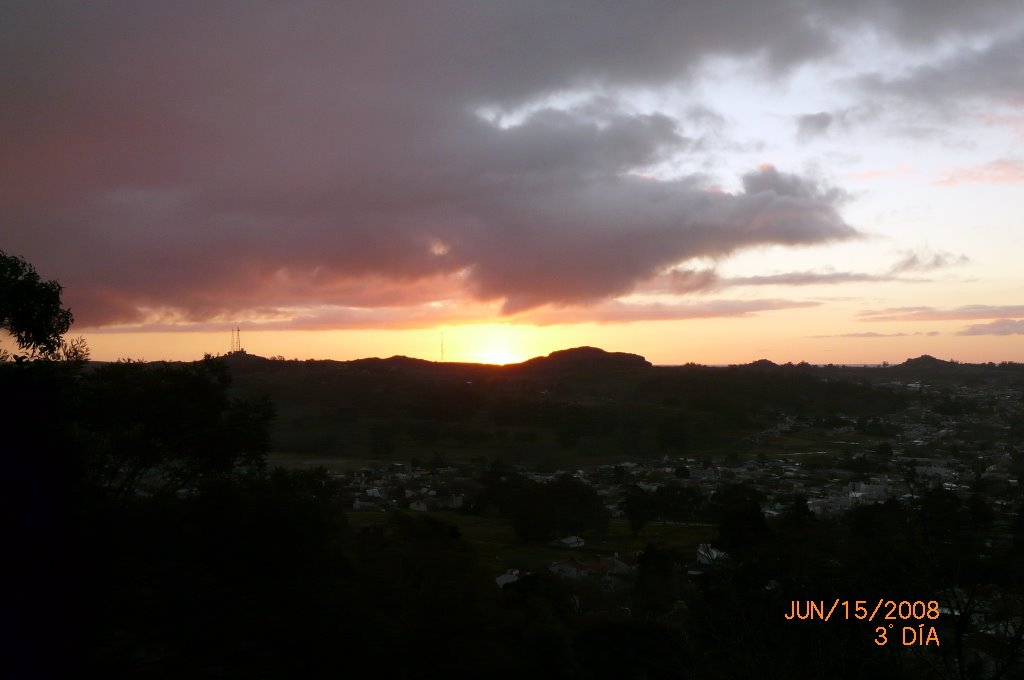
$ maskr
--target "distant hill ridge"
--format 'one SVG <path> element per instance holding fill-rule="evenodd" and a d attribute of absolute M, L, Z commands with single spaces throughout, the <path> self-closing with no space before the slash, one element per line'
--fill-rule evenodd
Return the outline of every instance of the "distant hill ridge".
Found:
<path fill-rule="evenodd" d="M 371 357 L 345 361 L 327 360 L 311 360 L 317 363 L 341 365 L 366 369 L 372 372 L 387 371 L 431 371 L 443 367 L 475 367 L 499 370 L 553 371 L 558 372 L 571 371 L 616 370 L 649 368 L 654 365 L 641 355 L 624 352 L 611 352 L 592 346 L 582 346 L 552 352 L 545 356 L 534 357 L 520 363 L 503 365 L 477 364 L 470 362 L 439 362 L 398 355 L 387 358 Z M 972 366 L 954 361 L 941 360 L 931 355 L 925 354 L 891 366 L 889 370 L 896 369 L 932 370 L 945 371 Z M 271 359 L 254 354 L 236 351 L 222 357 L 231 363 L 252 365 L 277 362 Z M 792 365 L 782 366 L 768 359 L 763 358 L 738 366 L 763 370 L 780 370 Z M 93 361 L 93 364 L 109 363 Z"/>
<path fill-rule="evenodd" d="M 957 365 L 951 362 L 938 359 L 933 356 L 925 354 L 915 358 L 908 359 L 899 365 L 902 367 L 924 369 L 951 367 Z"/>
<path fill-rule="evenodd" d="M 608 352 L 599 348 L 588 346 L 556 351 L 544 357 L 537 357 L 521 363 L 521 367 L 570 370 L 577 369 L 591 370 L 604 368 L 621 369 L 627 369 L 651 367 L 651 363 L 642 356 L 636 354 L 620 352 Z"/>
<path fill-rule="evenodd" d="M 457 362 L 441 363 L 399 355 L 386 358 L 371 357 L 345 361 L 324 360 L 324 363 L 345 365 L 377 372 L 381 371 L 428 370 L 442 367 L 475 366 L 486 368 L 515 370 L 572 371 L 615 370 L 645 368 L 654 366 L 644 357 L 636 354 L 621 352 L 610 352 L 595 347 L 585 346 L 552 352 L 548 356 L 536 357 L 517 364 L 498 365 Z M 240 364 L 256 364 L 273 361 L 257 355 L 245 353 L 231 353 L 224 357 L 228 362 Z"/>

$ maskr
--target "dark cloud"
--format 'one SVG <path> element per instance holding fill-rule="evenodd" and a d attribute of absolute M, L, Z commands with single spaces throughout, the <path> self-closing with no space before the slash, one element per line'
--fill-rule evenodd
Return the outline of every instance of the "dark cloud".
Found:
<path fill-rule="evenodd" d="M 130 323 L 107 327 L 104 332 L 129 333 L 144 331 L 178 332 L 221 331 L 226 325 L 237 326 L 244 330 L 309 330 L 375 328 L 422 328 L 475 321 L 494 312 L 484 306 L 469 304 L 429 305 L 378 307 L 354 307 L 328 306 L 303 310 L 264 308 L 253 308 L 255 318 L 245 321 L 237 321 L 231 318 L 184 318 L 171 314 L 139 324 Z M 775 299 L 714 300 L 698 303 L 640 303 L 611 300 L 584 307 L 563 307 L 547 306 L 506 318 L 507 323 L 542 325 L 589 323 L 626 323 L 647 321 L 747 317 L 761 312 L 819 306 L 818 302 Z"/>
<path fill-rule="evenodd" d="M 965 264 L 971 260 L 965 255 L 933 250 L 925 248 L 919 251 L 908 250 L 901 253 L 900 258 L 888 271 L 881 273 L 853 272 L 827 272 L 803 271 L 741 277 L 714 278 L 714 284 L 720 287 L 733 286 L 781 285 L 792 285 L 796 286 L 830 284 L 881 282 L 926 283 L 931 279 L 905 276 L 911 272 L 929 272 L 944 268 Z"/>
<path fill-rule="evenodd" d="M 1020 5 L 1011 0 L 981 0 L 971 3 L 961 3 L 954 0 L 863 0 L 857 3 L 826 2 L 831 18 L 843 22 L 845 28 L 858 24 L 896 35 L 902 40 L 912 43 L 929 43 L 996 29 L 1003 27 L 1008 20 L 1016 17 Z"/>
<path fill-rule="evenodd" d="M 772 164 L 765 164 L 759 167 L 758 171 L 745 174 L 742 179 L 744 190 L 748 193 L 772 192 L 782 196 L 820 201 L 832 204 L 838 203 L 847 198 L 846 194 L 840 189 L 833 187 L 823 187 L 819 184 L 799 176 L 780 172 Z"/>
<path fill-rule="evenodd" d="M 797 132 L 798 139 L 802 141 L 806 141 L 816 137 L 824 135 L 835 120 L 834 116 L 827 112 L 817 112 L 819 113 L 802 115 L 796 118 Z"/>
<path fill-rule="evenodd" d="M 724 284 L 734 286 L 782 285 L 792 285 L 796 286 L 867 282 L 892 279 L 872 274 L 852 272 L 789 272 L 777 274 L 745 277 L 735 277 L 723 279 Z"/>
<path fill-rule="evenodd" d="M 471 322 L 479 319 L 480 309 L 460 307 L 403 306 L 374 308 L 331 306 L 308 309 L 278 309 L 256 308 L 249 310 L 250 316 L 240 321 L 233 317 L 218 317 L 198 319 L 186 319 L 170 314 L 163 317 L 150 318 L 143 324 L 122 324 L 105 327 L 103 333 L 172 332 L 218 332 L 229 326 L 249 331 L 276 331 L 385 328 L 392 329 L 413 329 Z"/>
<path fill-rule="evenodd" d="M 959 31 L 946 26 L 945 37 L 937 33 L 920 45 L 931 58 L 917 57 L 917 66 L 867 74 L 855 79 L 856 89 L 874 101 L 878 118 L 885 120 L 888 134 L 947 146 L 954 150 L 969 149 L 978 143 L 977 137 L 971 134 L 979 120 L 1019 131 L 1021 104 L 1024 100 L 1024 71 L 1020 67 L 1020 55 L 1024 50 L 1024 15 L 1019 10 L 1009 11 L 1001 2 L 981 3 L 976 17 L 983 20 L 971 27 L 970 21 Z M 954 184 L 963 181 L 1016 181 L 997 178 L 1014 169 L 1003 167 L 957 169 L 937 184 Z M 986 31 L 983 24 L 1002 18 L 1003 25 L 991 24 Z M 992 165 L 1005 164 L 1005 159 Z"/>
<path fill-rule="evenodd" d="M 698 257 L 718 258 L 752 246 L 815 244 L 857 236 L 837 212 L 845 195 L 812 179 L 764 166 L 742 177 L 742 191 L 707 192 L 699 176 L 657 182 L 639 176 L 647 166 L 699 153 L 699 132 L 722 127 L 722 115 L 697 107 L 677 119 L 630 110 L 623 93 L 630 88 L 686 85 L 711 56 L 753 59 L 774 75 L 831 53 L 844 26 L 866 25 L 893 36 L 961 34 L 991 26 L 1001 15 L 963 2 L 916 19 L 916 3 L 873 3 L 862 8 L 752 0 L 725 9 L 712 3 L 557 4 L 534 2 L 372 4 L 56 2 L 5 3 L 0 11 L 0 135 L 0 212 L 7 250 L 27 256 L 46 275 L 60 277 L 78 321 L 89 326 L 174 318 L 196 323 L 261 308 L 398 308 L 417 302 L 500 301 L 506 315 L 552 305 L 585 305 L 621 295 L 670 266 Z"/>
<path fill-rule="evenodd" d="M 692 105 L 686 110 L 685 115 L 687 121 L 703 128 L 715 131 L 721 131 L 726 125 L 726 120 L 724 116 L 718 112 L 704 105 Z"/>
<path fill-rule="evenodd" d="M 971 325 L 957 333 L 959 335 L 966 335 L 970 336 L 979 335 L 1024 335 L 1024 319 L 1016 319 L 1001 318 L 986 324 L 977 324 Z"/>
<path fill-rule="evenodd" d="M 885 116 L 887 112 L 877 102 L 869 100 L 852 105 L 831 110 L 795 116 L 794 121 L 796 129 L 796 139 L 801 142 L 807 142 L 820 137 L 832 137 L 835 133 L 848 131 L 854 128 L 877 122 Z"/>
<path fill-rule="evenodd" d="M 711 291 L 734 287 L 778 285 L 783 286 L 833 285 L 851 283 L 874 283 L 881 282 L 926 283 L 932 279 L 902 276 L 902 272 L 915 271 L 928 271 L 941 267 L 967 260 L 965 256 L 952 260 L 943 259 L 949 255 L 940 253 L 923 256 L 906 255 L 889 273 L 877 273 L 837 271 L 798 271 L 738 277 L 723 277 L 714 269 L 672 269 L 647 290 L 654 292 L 663 292 L 682 294 Z M 912 257 L 921 258 L 915 262 Z"/>
<path fill-rule="evenodd" d="M 926 249 L 922 251 L 905 251 L 898 262 L 896 262 L 890 270 L 892 274 L 896 274 L 915 271 L 926 272 L 953 266 L 965 264 L 970 261 L 966 255 Z"/>
<path fill-rule="evenodd" d="M 920 100 L 945 107 L 962 103 L 966 99 L 998 100 L 1018 107 L 1024 94 L 1024 69 L 1020 69 L 1020 56 L 1024 51 L 1024 29 L 1016 34 L 993 41 L 981 48 L 965 47 L 938 63 L 927 63 L 904 75 L 891 77 L 875 74 L 865 77 L 862 83 L 870 89 L 881 93 Z"/>
<path fill-rule="evenodd" d="M 672 269 L 667 276 L 668 280 L 665 290 L 674 294 L 681 295 L 712 290 L 720 287 L 721 280 L 715 269 Z"/>
<path fill-rule="evenodd" d="M 16 9 L 19 32 L 3 81 L 5 137 L 16 141 L 1 162 L 3 208 L 19 251 L 60 273 L 80 323 L 140 322 L 157 309 L 187 320 L 209 319 L 260 304 L 354 306 L 364 294 L 338 282 L 365 278 L 410 284 L 428 278 L 461 275 L 462 291 L 482 300 L 503 300 L 506 314 L 544 305 L 592 302 L 621 294 L 675 262 L 765 244 L 809 244 L 855 236 L 835 210 L 835 196 L 809 180 L 766 167 L 744 176 L 741 194 L 707 193 L 692 178 L 656 183 L 629 173 L 690 149 L 692 143 L 679 123 L 660 114 L 631 114 L 613 98 L 594 96 L 570 108 L 542 104 L 544 98 L 560 89 L 677 80 L 704 54 L 766 52 L 774 63 L 798 57 L 798 49 L 759 31 L 761 22 L 801 23 L 760 9 L 738 24 L 706 9 L 572 12 L 547 5 L 408 5 L 394 13 L 326 6 L 195 5 L 192 9 L 111 5 Z M 475 115 L 481 107 L 513 108 L 536 100 L 542 103 L 512 125 L 496 125 Z M 713 111 L 694 109 L 691 116 L 715 124 Z"/>
<path fill-rule="evenodd" d="M 785 285 L 792 286 L 823 285 L 854 283 L 891 282 L 910 283 L 927 283 L 931 279 L 905 276 L 911 272 L 928 272 L 969 262 L 966 255 L 926 249 L 918 251 L 906 251 L 901 254 L 900 258 L 887 272 L 881 273 L 853 272 L 844 271 L 834 272 L 799 271 L 741 277 L 720 277 L 710 271 L 700 272 L 700 277 L 693 276 L 698 272 L 683 272 L 691 276 L 680 279 L 685 283 L 703 284 L 703 288 L 722 288 L 736 286 Z M 702 288 L 694 284 L 694 290 Z"/>

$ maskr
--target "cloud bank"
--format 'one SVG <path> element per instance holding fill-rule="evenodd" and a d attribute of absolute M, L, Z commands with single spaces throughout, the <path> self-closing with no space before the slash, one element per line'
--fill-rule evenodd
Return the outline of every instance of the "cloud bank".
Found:
<path fill-rule="evenodd" d="M 630 92 L 687 87 L 713 58 L 749 59 L 773 77 L 835 54 L 845 30 L 868 28 L 913 45 L 990 30 L 1006 15 L 1001 3 L 966 3 L 922 10 L 919 2 L 858 4 L 856 10 L 831 3 L 748 0 L 727 12 L 707 3 L 602 5 L 542 2 L 350 4 L 165 3 L 6 3 L 0 13 L 0 37 L 7 57 L 0 78 L 0 129 L 6 144 L 0 159 L 0 210 L 7 250 L 28 256 L 47 275 L 60 277 L 79 325 L 201 323 L 273 312 L 301 322 L 303 309 L 337 308 L 341 327 L 348 309 L 361 309 L 384 325 L 400 323 L 397 310 L 426 305 L 485 305 L 505 316 L 591 306 L 595 311 L 673 266 L 698 258 L 720 259 L 747 248 L 768 245 L 803 246 L 856 238 L 858 233 L 840 214 L 844 193 L 814 178 L 764 165 L 741 173 L 735 191 L 713 191 L 698 173 L 653 180 L 643 171 L 665 161 L 701 157 L 700 129 L 721 119 L 699 106 L 680 118 L 633 107 Z M 937 75 L 922 70 L 876 86 L 910 92 L 927 89 Z M 809 135 L 828 131 L 831 114 L 816 114 L 801 122 Z M 1002 71 L 992 87 L 1010 93 L 1019 83 L 1012 71 Z M 993 60 L 1016 44 L 1009 40 L 976 57 Z M 952 75 L 952 84 L 966 89 L 969 76 Z"/>
<path fill-rule="evenodd" d="M 949 309 L 942 309 L 930 307 L 907 307 L 865 311 L 859 314 L 860 319 L 867 321 L 935 321 L 958 320 L 992 319 L 1015 316 L 1024 316 L 1024 305 L 968 305 Z"/>
<path fill-rule="evenodd" d="M 972 325 L 958 332 L 958 335 L 964 335 L 968 336 L 979 335 L 1019 335 L 1024 334 L 1024 319 L 1004 319 L 995 320 L 986 324 L 978 324 Z"/>

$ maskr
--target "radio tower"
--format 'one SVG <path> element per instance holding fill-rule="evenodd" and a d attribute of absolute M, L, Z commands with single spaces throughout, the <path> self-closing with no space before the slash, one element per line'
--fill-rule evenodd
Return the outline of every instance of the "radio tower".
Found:
<path fill-rule="evenodd" d="M 236 327 L 237 328 L 232 330 L 231 353 L 237 353 L 241 352 L 240 333 L 240 328 Z"/>

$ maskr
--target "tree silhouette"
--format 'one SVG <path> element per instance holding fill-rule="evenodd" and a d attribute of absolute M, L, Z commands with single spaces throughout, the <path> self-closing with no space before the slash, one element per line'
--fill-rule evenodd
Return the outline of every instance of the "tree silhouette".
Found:
<path fill-rule="evenodd" d="M 18 625 L 18 635 L 9 641 L 8 649 L 16 652 L 4 663 L 9 675 L 61 677 L 60 662 L 52 653 L 53 648 L 71 649 L 76 640 L 50 639 L 44 649 L 34 632 L 51 627 L 54 620 L 71 621 L 76 616 L 74 576 L 66 568 L 78 559 L 75 548 L 78 477 L 78 455 L 70 441 L 70 418 L 78 364 L 25 361 L 31 359 L 83 358 L 88 352 L 83 341 L 75 341 L 74 346 L 64 344 L 62 337 L 72 323 L 72 313 L 61 305 L 61 287 L 56 281 L 42 281 L 32 266 L 22 258 L 0 252 L 0 330 L 8 332 L 23 353 L 15 357 L 17 363 L 7 363 L 12 354 L 0 349 L 0 425 L 5 475 L 10 481 L 0 511 L 6 519 L 7 565 L 18 589 L 5 599 L 4 610 Z"/>
<path fill-rule="evenodd" d="M 0 328 L 7 330 L 14 338 L 19 349 L 48 354 L 56 353 L 61 347 L 61 339 L 70 327 L 73 317 L 69 309 L 62 307 L 61 298 L 62 286 L 55 280 L 45 281 L 41 280 L 34 267 L 22 258 L 0 251 Z"/>
<path fill-rule="evenodd" d="M 763 500 L 763 494 L 754 488 L 744 484 L 727 484 L 721 486 L 711 498 L 711 511 L 713 520 L 719 524 L 719 539 L 722 549 L 731 554 L 750 554 L 755 551 L 766 535 L 767 527 L 760 505 Z"/>
<path fill-rule="evenodd" d="M 91 482 L 106 493 L 125 500 L 140 494 L 162 494 L 184 492 L 201 480 L 235 472 L 240 468 L 260 469 L 269 445 L 267 425 L 273 415 L 273 405 L 266 400 L 229 397 L 230 375 L 224 361 L 209 358 L 188 365 L 121 362 L 102 366 L 82 378 L 76 428 L 81 438 Z"/>
<path fill-rule="evenodd" d="M 638 486 L 634 485 L 627 489 L 626 496 L 622 503 L 622 507 L 628 522 L 634 538 L 638 535 L 639 531 L 657 516 L 653 496 Z"/>

